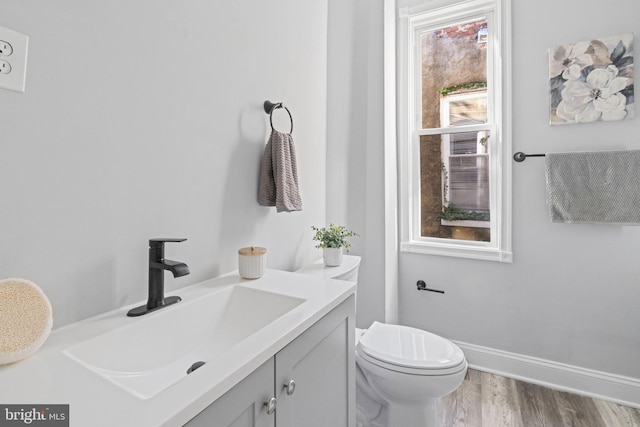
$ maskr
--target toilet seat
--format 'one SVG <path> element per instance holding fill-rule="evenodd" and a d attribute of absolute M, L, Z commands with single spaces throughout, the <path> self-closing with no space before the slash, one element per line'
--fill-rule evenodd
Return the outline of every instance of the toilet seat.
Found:
<path fill-rule="evenodd" d="M 369 362 L 388 370 L 417 375 L 447 375 L 456 373 L 466 368 L 466 361 L 463 352 L 458 346 L 446 339 L 426 331 L 401 325 L 392 325 L 374 322 L 366 332 L 361 335 L 357 347 L 358 355 Z"/>

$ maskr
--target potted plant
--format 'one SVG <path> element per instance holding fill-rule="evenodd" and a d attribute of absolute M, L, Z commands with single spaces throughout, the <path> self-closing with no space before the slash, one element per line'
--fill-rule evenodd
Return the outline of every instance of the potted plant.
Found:
<path fill-rule="evenodd" d="M 350 237 L 357 237 L 358 234 L 340 225 L 335 225 L 331 223 L 328 227 L 319 228 L 314 226 L 311 227 L 315 234 L 312 240 L 319 242 L 316 246 L 316 248 L 323 248 L 323 259 L 326 266 L 337 266 L 341 265 L 343 257 L 343 252 L 348 252 L 351 243 L 346 239 Z"/>

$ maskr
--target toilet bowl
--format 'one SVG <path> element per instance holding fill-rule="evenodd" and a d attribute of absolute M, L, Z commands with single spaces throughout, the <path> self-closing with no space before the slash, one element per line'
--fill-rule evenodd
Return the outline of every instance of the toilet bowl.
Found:
<path fill-rule="evenodd" d="M 467 369 L 467 362 L 463 352 L 458 346 L 446 339 L 430 332 L 405 326 L 381 323 L 376 321 L 366 330 L 356 329 L 356 407 L 357 427 L 395 427 L 406 426 L 437 427 L 441 426 L 440 411 L 440 402 L 441 398 L 457 389 L 464 379 Z M 342 266 L 326 268 L 321 260 L 296 272 L 322 277 L 357 282 L 360 257 L 345 255 Z"/>

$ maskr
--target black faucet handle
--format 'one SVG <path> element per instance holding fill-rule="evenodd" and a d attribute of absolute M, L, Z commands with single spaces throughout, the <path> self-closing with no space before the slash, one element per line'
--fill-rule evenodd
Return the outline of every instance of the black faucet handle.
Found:
<path fill-rule="evenodd" d="M 159 244 L 167 243 L 182 242 L 188 240 L 185 238 L 154 238 L 149 240 L 150 247 L 152 244 L 161 243 Z"/>
<path fill-rule="evenodd" d="M 149 240 L 149 261 L 158 261 L 164 259 L 164 244 L 167 243 L 182 242 L 188 239 L 185 238 L 154 238 Z"/>

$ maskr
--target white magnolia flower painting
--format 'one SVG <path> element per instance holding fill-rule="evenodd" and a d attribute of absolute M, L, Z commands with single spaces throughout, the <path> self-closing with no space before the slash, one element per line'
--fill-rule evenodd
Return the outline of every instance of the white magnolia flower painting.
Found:
<path fill-rule="evenodd" d="M 549 50 L 550 120 L 551 125 L 583 123 L 599 121 L 610 121 L 631 119 L 634 115 L 633 48 L 633 34 L 629 34 L 580 42 L 574 44 L 555 47 Z"/>

